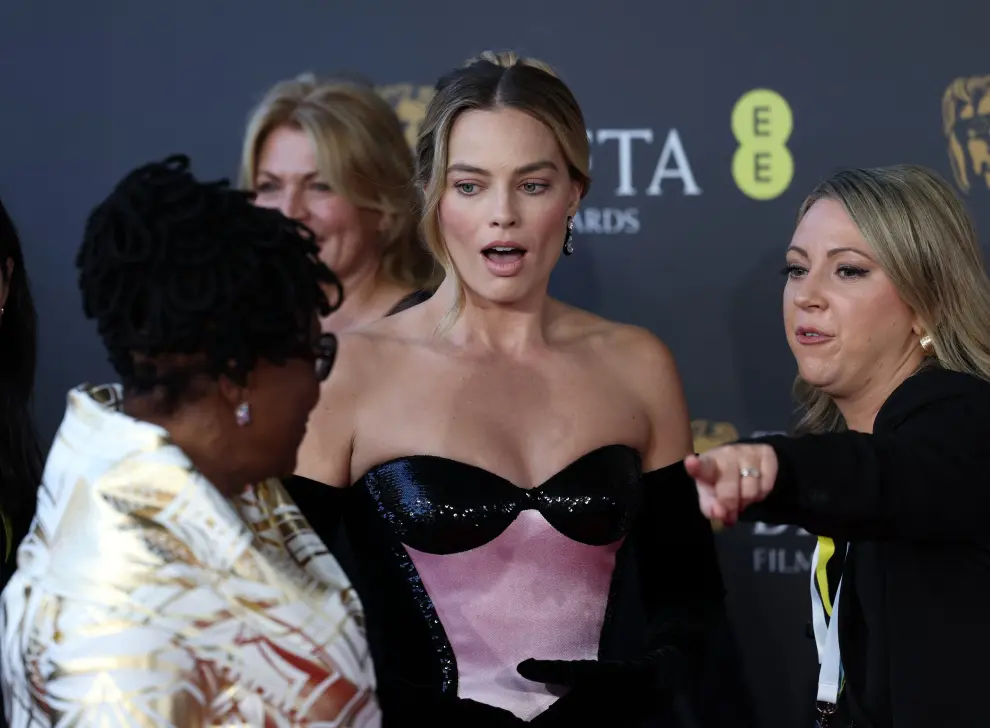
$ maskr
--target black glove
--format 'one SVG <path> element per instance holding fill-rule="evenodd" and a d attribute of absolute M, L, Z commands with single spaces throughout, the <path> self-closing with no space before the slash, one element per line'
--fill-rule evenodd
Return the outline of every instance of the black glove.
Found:
<path fill-rule="evenodd" d="M 567 687 L 570 691 L 530 724 L 534 726 L 565 726 L 570 719 L 586 725 L 605 720 L 609 726 L 634 725 L 648 717 L 664 713 L 669 706 L 677 689 L 701 667 L 710 620 L 721 609 L 724 592 L 711 526 L 700 512 L 695 484 L 680 462 L 643 475 L 644 498 L 640 514 L 629 537 L 648 621 L 645 649 L 639 658 L 625 661 L 605 660 L 562 661 L 525 659 L 516 670 L 529 680 Z"/>
<path fill-rule="evenodd" d="M 627 725 L 635 725 L 656 712 L 655 707 L 666 701 L 662 682 L 659 678 L 663 670 L 662 650 L 634 661 L 585 660 L 573 661 L 540 660 L 528 659 L 518 665 L 518 672 L 527 679 L 567 688 L 569 692 L 528 724 L 539 727 L 582 725 L 606 725 L 621 728 Z"/>
<path fill-rule="evenodd" d="M 422 722 L 435 728 L 519 728 L 529 725 L 510 711 L 477 701 L 440 693 L 432 686 L 418 684 L 401 678 L 390 677 L 378 688 L 383 714 L 382 728 L 405 728 L 415 722 Z"/>

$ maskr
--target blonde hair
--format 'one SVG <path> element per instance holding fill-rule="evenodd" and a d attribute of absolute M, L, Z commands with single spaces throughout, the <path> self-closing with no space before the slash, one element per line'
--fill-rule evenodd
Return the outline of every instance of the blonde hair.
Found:
<path fill-rule="evenodd" d="M 990 286 L 974 225 L 962 201 L 943 178 L 927 168 L 907 164 L 880 168 L 843 170 L 819 184 L 799 208 L 798 223 L 815 203 L 826 198 L 840 203 L 858 228 L 901 297 L 920 318 L 934 348 L 926 364 L 971 374 L 990 382 Z M 805 412 L 796 428 L 798 432 L 823 432 L 845 430 L 845 423 L 834 401 L 825 393 L 797 377 L 794 394 Z"/>
<path fill-rule="evenodd" d="M 380 271 L 390 283 L 418 288 L 433 286 L 439 269 L 419 238 L 417 226 L 421 213 L 420 197 L 413 183 L 413 160 L 400 122 L 392 108 L 371 87 L 347 80 L 320 80 L 308 73 L 278 83 L 270 89 L 250 116 L 242 148 L 240 175 L 240 185 L 246 189 L 255 189 L 258 155 L 269 134 L 277 128 L 289 126 L 306 132 L 314 147 L 320 171 L 331 189 L 358 207 L 376 210 L 384 216 L 386 227 Z"/>
<path fill-rule="evenodd" d="M 582 198 L 590 186 L 589 162 L 590 153 L 584 117 L 575 97 L 550 66 L 536 59 L 518 57 L 515 53 L 486 51 L 439 80 L 436 93 L 430 103 L 417 140 L 416 165 L 417 182 L 425 191 L 425 202 L 420 230 L 427 247 L 456 285 L 455 301 L 440 324 L 439 333 L 446 331 L 463 309 L 464 297 L 463 286 L 454 267 L 445 242 L 439 217 L 439 205 L 445 186 L 449 137 L 455 121 L 463 111 L 511 108 L 523 111 L 544 124 L 553 132 L 568 166 L 570 176 L 582 185 Z"/>

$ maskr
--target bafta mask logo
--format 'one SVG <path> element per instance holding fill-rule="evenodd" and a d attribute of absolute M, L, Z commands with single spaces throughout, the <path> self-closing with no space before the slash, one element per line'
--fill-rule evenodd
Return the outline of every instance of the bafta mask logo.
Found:
<path fill-rule="evenodd" d="M 949 158 L 955 180 L 960 190 L 968 194 L 975 188 L 990 192 L 990 75 L 958 78 L 951 82 L 944 93 L 942 103 L 943 131 L 947 139 Z"/>
<path fill-rule="evenodd" d="M 706 420 L 695 420 L 691 423 L 694 451 L 700 454 L 712 448 L 738 440 L 739 436 L 737 429 L 729 422 L 713 422 Z"/>
<path fill-rule="evenodd" d="M 706 420 L 693 420 L 691 424 L 694 451 L 699 454 L 716 447 L 738 440 L 739 436 L 737 429 L 729 422 L 714 422 Z M 711 523 L 713 531 L 718 532 L 722 530 L 723 522 L 714 519 Z"/>
<path fill-rule="evenodd" d="M 424 119 L 428 105 L 435 93 L 435 89 L 431 86 L 408 84 L 392 84 L 377 87 L 377 92 L 392 106 L 403 125 L 407 141 L 414 150 L 421 125 Z"/>

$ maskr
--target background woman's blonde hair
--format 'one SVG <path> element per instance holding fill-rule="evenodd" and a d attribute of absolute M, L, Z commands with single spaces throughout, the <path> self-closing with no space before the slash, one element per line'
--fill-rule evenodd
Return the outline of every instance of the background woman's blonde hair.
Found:
<path fill-rule="evenodd" d="M 511 108 L 523 111 L 544 124 L 553 132 L 567 163 L 570 176 L 582 185 L 582 197 L 590 187 L 589 163 L 590 153 L 584 117 L 575 97 L 550 66 L 536 59 L 518 57 L 515 53 L 486 51 L 444 77 L 437 83 L 437 92 L 429 104 L 417 143 L 416 175 L 418 184 L 425 190 L 425 201 L 421 226 L 422 235 L 429 250 L 456 284 L 455 302 L 440 325 L 440 332 L 446 331 L 463 309 L 464 292 L 448 251 L 439 218 L 439 204 L 445 188 L 449 137 L 456 118 L 464 111 Z"/>
<path fill-rule="evenodd" d="M 253 189 L 256 181 L 258 155 L 268 135 L 277 128 L 287 126 L 300 129 L 307 133 L 313 144 L 321 174 L 334 192 L 342 195 L 355 206 L 376 210 L 384 215 L 386 223 L 381 270 L 383 277 L 393 283 L 417 288 L 433 286 L 439 269 L 421 241 L 417 228 L 421 214 L 420 194 L 413 183 L 413 160 L 400 121 L 388 103 L 369 86 L 346 80 L 319 80 L 312 74 L 304 74 L 296 78 L 280 82 L 271 88 L 250 116 L 242 149 L 240 183 L 244 189 Z"/>
<path fill-rule="evenodd" d="M 925 167 L 901 165 L 880 168 L 842 170 L 818 185 L 800 207 L 798 223 L 815 202 L 826 198 L 840 203 L 861 232 L 903 300 L 915 311 L 933 342 L 934 350 L 927 363 L 990 380 L 990 286 L 974 225 L 959 197 L 943 178 Z M 798 432 L 826 432 L 846 429 L 845 423 L 834 401 L 825 393 L 797 377 L 794 394 L 805 413 L 796 428 Z"/>

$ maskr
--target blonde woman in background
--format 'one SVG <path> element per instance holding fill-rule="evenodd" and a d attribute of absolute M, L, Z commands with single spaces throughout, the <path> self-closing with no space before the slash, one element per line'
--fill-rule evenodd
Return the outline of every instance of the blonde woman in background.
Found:
<path fill-rule="evenodd" d="M 685 463 L 696 480 L 702 511 L 710 517 L 799 525 L 819 536 L 811 582 L 814 627 L 821 668 L 817 695 L 820 725 L 829 728 L 978 728 L 990 724 L 986 703 L 986 657 L 990 652 L 990 530 L 986 525 L 990 491 L 990 287 L 975 230 L 962 203 L 944 180 L 922 167 L 843 170 L 820 184 L 801 207 L 798 226 L 785 256 L 784 327 L 799 370 L 796 392 L 805 413 L 796 437 L 771 436 L 716 448 Z"/>
<path fill-rule="evenodd" d="M 413 160 L 400 123 L 392 108 L 372 88 L 350 80 L 320 81 L 311 74 L 284 81 L 271 88 L 250 116 L 242 151 L 240 185 L 255 192 L 257 205 L 276 208 L 314 232 L 322 259 L 340 278 L 347 296 L 342 306 L 324 321 L 324 330 L 336 331 L 365 325 L 427 299 L 435 286 L 439 270 L 417 234 L 421 201 L 413 183 Z"/>
<path fill-rule="evenodd" d="M 546 65 L 507 54 L 486 54 L 440 80 L 418 140 L 417 186 L 425 190 L 424 236 L 447 276 L 433 297 L 415 308 L 341 335 L 340 378 L 323 390 L 297 469 L 323 514 L 343 512 L 362 577 L 358 588 L 369 624 L 385 727 L 423 721 L 442 726 L 635 726 L 672 710 L 673 697 L 702 662 L 711 621 L 722 607 L 723 590 L 710 525 L 698 512 L 694 487 L 681 462 L 693 443 L 678 369 L 668 348 L 649 331 L 603 319 L 548 297 L 548 279 L 563 253 L 573 252 L 570 225 L 589 186 L 589 150 L 584 117 L 571 91 Z M 627 618 L 633 613 L 649 625 L 636 633 Z"/>

